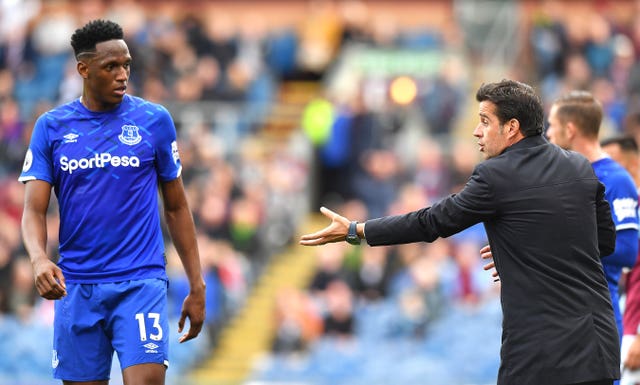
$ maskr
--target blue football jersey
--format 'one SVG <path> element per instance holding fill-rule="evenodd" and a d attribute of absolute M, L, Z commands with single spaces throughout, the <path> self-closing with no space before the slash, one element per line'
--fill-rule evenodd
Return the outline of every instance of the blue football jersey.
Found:
<path fill-rule="evenodd" d="M 597 177 L 605 186 L 605 197 L 610 205 L 613 222 L 617 231 L 628 229 L 638 230 L 638 194 L 633 180 L 625 169 L 611 158 L 605 157 L 591 164 Z"/>
<path fill-rule="evenodd" d="M 181 166 L 177 146 L 175 126 L 169 113 L 164 107 L 126 94 L 123 100 L 113 111 L 95 112 L 86 109 L 78 99 L 44 113 L 36 122 L 19 181 L 25 182 L 37 179 L 52 184 L 58 200 L 60 215 L 59 246 L 60 257 L 59 264 L 68 282 L 83 283 L 113 282 L 149 278 L 166 278 L 163 237 L 160 222 L 158 194 L 158 181 L 170 181 L 180 176 Z"/>
<path fill-rule="evenodd" d="M 638 194 L 633 179 L 623 167 L 608 157 L 592 163 L 595 174 L 605 187 L 605 197 L 609 203 L 611 211 L 611 215 L 617 232 L 616 249 L 610 256 L 605 256 L 601 259 L 611 298 L 616 322 L 621 336 L 622 334 L 622 316 L 619 304 L 619 282 L 624 266 L 629 267 L 633 266 L 637 257 L 637 247 L 631 248 L 626 247 L 624 241 L 628 235 L 632 235 L 633 245 L 637 246 L 635 240 L 638 236 Z"/>

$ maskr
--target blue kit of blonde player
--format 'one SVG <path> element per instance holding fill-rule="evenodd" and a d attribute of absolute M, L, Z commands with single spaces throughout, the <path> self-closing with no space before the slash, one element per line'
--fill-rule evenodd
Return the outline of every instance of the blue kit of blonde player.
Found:
<path fill-rule="evenodd" d="M 622 317 L 619 303 L 618 284 L 624 267 L 630 268 L 635 264 L 638 251 L 638 194 L 634 183 L 631 177 L 624 168 L 609 157 L 605 157 L 592 163 L 594 171 L 599 180 L 606 186 L 605 197 L 610 205 L 612 217 L 616 230 L 616 250 L 610 256 L 603 256 L 602 261 L 603 268 L 608 284 L 617 325 L 620 336 L 622 339 Z"/>
<path fill-rule="evenodd" d="M 123 100 L 113 111 L 91 112 L 78 99 L 45 113 L 37 120 L 19 180 L 24 182 L 37 179 L 51 183 L 57 196 L 60 212 L 59 247 L 60 258 L 58 264 L 66 279 L 68 296 L 56 302 L 52 367 L 56 378 L 79 381 L 86 379 L 73 377 L 78 373 L 97 373 L 110 363 L 114 348 L 123 368 L 133 364 L 154 362 L 167 364 L 167 353 L 166 264 L 158 205 L 158 180 L 170 181 L 180 176 L 181 170 L 173 121 L 165 107 L 126 94 Z M 105 346 L 83 345 L 78 335 L 106 334 L 114 338 L 114 347 L 105 339 Z M 68 343 L 72 331 L 74 343 Z"/>

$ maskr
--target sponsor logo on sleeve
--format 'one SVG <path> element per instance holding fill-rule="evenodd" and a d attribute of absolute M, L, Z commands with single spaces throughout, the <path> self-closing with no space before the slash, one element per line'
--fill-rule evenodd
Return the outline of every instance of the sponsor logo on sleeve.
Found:
<path fill-rule="evenodd" d="M 637 212 L 637 201 L 630 197 L 622 198 L 614 199 L 612 206 L 613 212 L 619 222 L 627 218 L 636 218 Z"/>
<path fill-rule="evenodd" d="M 22 171 L 25 172 L 29 171 L 32 165 L 33 161 L 33 154 L 31 150 L 32 149 L 28 149 L 26 153 L 23 165 Z"/>
<path fill-rule="evenodd" d="M 178 146 L 176 141 L 173 141 L 171 144 L 171 148 L 173 160 L 176 165 L 179 160 L 179 155 Z"/>

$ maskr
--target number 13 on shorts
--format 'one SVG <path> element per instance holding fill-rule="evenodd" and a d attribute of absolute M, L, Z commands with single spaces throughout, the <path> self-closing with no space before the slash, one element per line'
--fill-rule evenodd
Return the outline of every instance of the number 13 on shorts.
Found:
<path fill-rule="evenodd" d="M 163 336 L 163 330 L 160 323 L 160 313 L 147 313 L 146 315 L 142 313 L 135 314 L 135 318 L 138 322 L 138 326 L 140 338 L 141 341 L 146 341 L 149 339 L 153 341 L 160 341 Z M 145 319 L 151 321 L 151 330 L 147 331 Z"/>

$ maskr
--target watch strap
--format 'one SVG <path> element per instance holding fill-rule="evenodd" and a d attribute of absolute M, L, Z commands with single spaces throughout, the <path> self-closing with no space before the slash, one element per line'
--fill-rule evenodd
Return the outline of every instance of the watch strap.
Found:
<path fill-rule="evenodd" d="M 356 245 L 360 244 L 360 239 L 357 233 L 357 226 L 358 222 L 356 221 L 351 221 L 349 225 L 348 232 L 346 239 L 347 242 L 351 244 Z"/>

